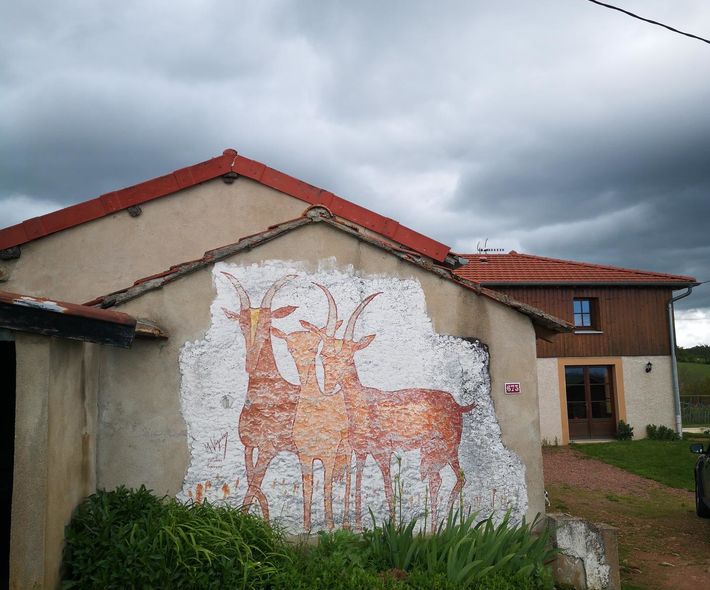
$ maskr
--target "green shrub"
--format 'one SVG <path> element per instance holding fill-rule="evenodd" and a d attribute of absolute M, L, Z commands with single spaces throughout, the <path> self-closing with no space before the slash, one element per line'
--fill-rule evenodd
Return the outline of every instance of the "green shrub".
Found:
<path fill-rule="evenodd" d="M 634 435 L 633 431 L 633 427 L 628 424 L 623 420 L 618 420 L 617 431 L 615 437 L 618 440 L 629 440 L 633 439 Z"/>
<path fill-rule="evenodd" d="M 139 589 L 148 588 L 263 588 L 270 576 L 288 560 L 280 535 L 263 520 L 229 507 L 216 507 L 207 503 L 185 505 L 168 498 L 159 499 L 144 487 L 134 491 L 121 487 L 112 492 L 100 491 L 86 499 L 77 509 L 67 530 L 64 560 L 63 588 Z"/>
<path fill-rule="evenodd" d="M 662 425 L 658 426 L 654 424 L 650 424 L 646 426 L 647 438 L 654 440 L 679 440 L 680 437 L 678 435 L 674 430 L 666 426 Z"/>

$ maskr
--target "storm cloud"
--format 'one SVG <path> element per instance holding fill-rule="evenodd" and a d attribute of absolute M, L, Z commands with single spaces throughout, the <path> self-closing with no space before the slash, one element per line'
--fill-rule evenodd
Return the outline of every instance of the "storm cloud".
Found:
<path fill-rule="evenodd" d="M 710 46 L 580 0 L 429 2 L 205 1 L 116 3 L 70 0 L 60 3 L 13 3 L 4 8 L 0 29 L 0 227 L 206 159 L 228 147 L 392 217 L 463 251 L 473 251 L 486 237 L 490 246 L 537 254 L 710 278 Z M 709 38 L 710 8 L 705 0 L 618 0 L 622 7 Z M 704 285 L 684 301 L 678 327 L 681 343 L 710 342 L 710 286 Z"/>

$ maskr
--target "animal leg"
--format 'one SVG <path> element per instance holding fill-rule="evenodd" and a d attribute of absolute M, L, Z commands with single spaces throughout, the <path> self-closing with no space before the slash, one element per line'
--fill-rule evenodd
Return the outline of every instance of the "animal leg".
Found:
<path fill-rule="evenodd" d="M 432 533 L 436 531 L 437 523 L 437 513 L 438 495 L 442 480 L 440 473 L 437 471 L 431 471 L 428 476 L 430 491 L 430 497 L 432 513 L 431 528 Z"/>
<path fill-rule="evenodd" d="M 390 514 L 391 521 L 395 519 L 395 506 L 392 486 L 390 465 L 391 457 L 391 452 L 387 451 L 388 452 L 379 452 L 375 454 L 373 452 L 373 457 L 377 463 L 382 473 L 384 482 L 384 490 Z"/>
<path fill-rule="evenodd" d="M 252 498 L 257 497 L 262 511 L 262 515 L 265 520 L 269 521 L 269 512 L 268 501 L 261 488 L 262 482 L 269 465 L 275 454 L 273 451 L 265 452 L 260 449 L 256 464 L 253 470 L 253 478 L 246 496 Z"/>
<path fill-rule="evenodd" d="M 332 457 L 322 461 L 324 469 L 324 502 L 326 526 L 331 531 L 334 527 L 332 493 L 332 484 L 334 468 L 334 459 Z"/>
<path fill-rule="evenodd" d="M 456 476 L 456 482 L 450 493 L 447 510 L 451 512 L 454 502 L 462 489 L 465 482 L 465 479 L 457 456 L 451 460 L 450 464 Z"/>
<path fill-rule="evenodd" d="M 355 522 L 356 531 L 358 532 L 362 531 L 362 503 L 361 492 L 362 476 L 367 454 L 356 454 L 355 502 Z"/>
<path fill-rule="evenodd" d="M 248 510 L 252 505 L 254 498 L 256 498 L 263 513 L 268 515 L 269 511 L 267 499 L 260 487 L 254 488 L 253 485 L 254 472 L 255 468 L 253 458 L 255 447 L 247 447 L 245 450 L 245 461 L 247 476 L 247 483 L 248 487 L 242 505 Z"/>
<path fill-rule="evenodd" d="M 350 508 L 349 506 L 351 486 L 350 454 L 346 454 L 347 460 L 345 464 L 345 490 L 343 510 L 343 519 L 342 528 L 346 529 L 350 529 Z"/>
<path fill-rule="evenodd" d="M 301 463 L 303 490 L 304 531 L 310 532 L 311 528 L 311 509 L 313 486 L 313 457 L 307 457 L 299 456 Z"/>
<path fill-rule="evenodd" d="M 345 481 L 345 489 L 343 509 L 343 517 L 342 528 L 346 529 L 350 528 L 349 502 L 350 498 L 351 474 L 350 467 L 352 451 L 349 446 L 347 438 L 347 431 L 345 431 L 338 446 L 333 475 L 333 481 Z"/>
<path fill-rule="evenodd" d="M 248 511 L 255 494 L 252 493 L 252 486 L 254 467 L 253 458 L 255 447 L 251 446 L 246 446 L 244 451 L 245 455 L 245 463 L 247 483 L 247 489 L 242 504 Z"/>

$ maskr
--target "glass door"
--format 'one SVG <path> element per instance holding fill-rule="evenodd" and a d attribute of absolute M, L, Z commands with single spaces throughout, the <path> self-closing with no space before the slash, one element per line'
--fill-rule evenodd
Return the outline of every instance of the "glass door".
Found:
<path fill-rule="evenodd" d="M 613 381 L 613 368 L 608 366 L 566 366 L 565 370 L 567 409 L 570 439 L 591 438 L 604 438 L 613 436 L 616 432 L 616 426 Z"/>

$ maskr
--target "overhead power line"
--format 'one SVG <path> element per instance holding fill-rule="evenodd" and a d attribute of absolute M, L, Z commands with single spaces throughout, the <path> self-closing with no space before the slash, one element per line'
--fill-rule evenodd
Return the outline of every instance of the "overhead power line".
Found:
<path fill-rule="evenodd" d="M 676 33 L 710 44 L 710 40 L 693 34 L 682 31 L 670 26 L 657 21 L 645 18 L 624 9 L 596 0 L 587 0 L 590 2 L 607 8 L 621 12 L 627 15 L 645 22 L 653 24 L 664 28 Z"/>

